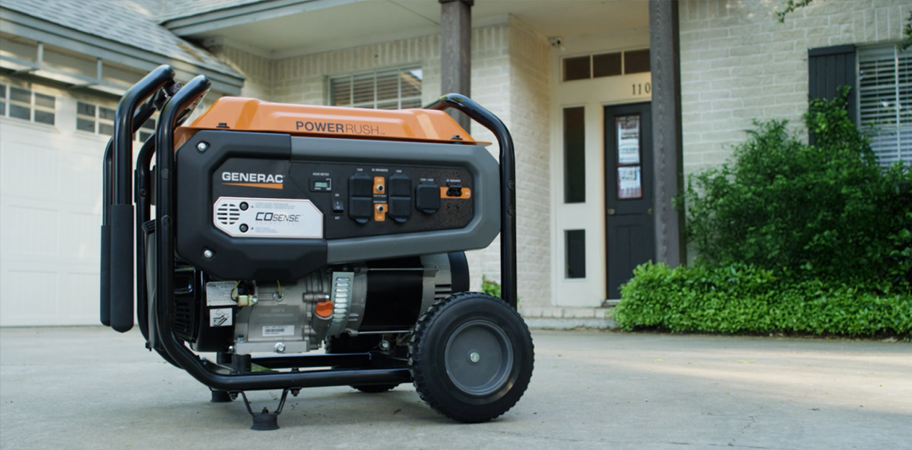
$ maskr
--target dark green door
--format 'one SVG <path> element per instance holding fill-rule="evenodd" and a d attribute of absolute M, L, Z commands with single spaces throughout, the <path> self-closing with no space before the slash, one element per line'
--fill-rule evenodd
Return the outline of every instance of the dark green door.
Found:
<path fill-rule="evenodd" d="M 651 131 L 650 103 L 633 104 L 605 107 L 605 140 L 607 264 L 607 295 L 609 299 L 620 299 L 620 285 L 630 280 L 634 267 L 655 258 L 655 235 L 652 211 L 653 205 L 653 159 Z"/>

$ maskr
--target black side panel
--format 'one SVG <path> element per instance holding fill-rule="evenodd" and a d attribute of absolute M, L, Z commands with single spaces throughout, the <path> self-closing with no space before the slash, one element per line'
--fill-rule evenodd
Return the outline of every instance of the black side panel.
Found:
<path fill-rule="evenodd" d="M 297 279 L 326 264 L 326 241 L 321 239 L 292 239 L 278 238 L 264 239 L 231 237 L 216 229 L 212 223 L 213 194 L 212 187 L 216 169 L 228 158 L 255 158 L 261 161 L 288 161 L 291 156 L 291 141 L 289 135 L 278 134 L 204 130 L 198 132 L 177 150 L 177 187 L 176 252 L 185 260 L 215 277 L 227 279 Z M 200 141 L 207 142 L 207 150 L 203 152 L 196 150 Z M 203 256 L 207 248 L 214 254 L 208 259 Z M 275 197 L 274 192 L 264 192 L 262 197 Z"/>

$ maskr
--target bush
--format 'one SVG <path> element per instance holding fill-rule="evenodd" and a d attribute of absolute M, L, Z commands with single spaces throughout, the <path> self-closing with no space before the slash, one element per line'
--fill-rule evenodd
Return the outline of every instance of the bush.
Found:
<path fill-rule="evenodd" d="M 701 260 L 719 266 L 741 263 L 778 271 L 803 279 L 820 279 L 863 282 L 888 279 L 895 283 L 909 284 L 912 266 L 912 175 L 906 166 L 897 166 L 886 170 L 878 165 L 866 137 L 856 129 L 845 108 L 848 89 L 831 102 L 813 100 L 804 122 L 814 137 L 814 145 L 804 144 L 788 133 L 786 121 L 755 122 L 757 129 L 748 132 L 748 140 L 734 149 L 735 161 L 690 177 L 685 196 L 688 212 L 688 240 L 695 246 Z"/>
<path fill-rule="evenodd" d="M 877 165 L 866 136 L 858 131 L 845 111 L 848 90 L 831 102 L 812 100 L 804 123 L 813 135 L 811 146 L 788 134 L 786 121 L 755 122 L 757 129 L 749 132 L 747 141 L 735 148 L 734 161 L 691 177 L 685 195 L 688 212 L 687 236 L 699 253 L 694 266 L 671 268 L 649 263 L 637 268 L 631 281 L 621 287 L 622 299 L 615 315 L 621 327 L 629 330 L 645 327 L 673 330 L 728 333 L 789 332 L 859 336 L 912 333 L 912 171 L 901 165 L 885 169 Z"/>
<path fill-rule="evenodd" d="M 621 287 L 623 300 L 617 307 L 615 317 L 622 329 L 656 328 L 674 331 L 695 331 L 725 333 L 792 332 L 856 336 L 893 335 L 909 335 L 912 331 L 912 295 L 907 291 L 895 291 L 889 286 L 869 286 L 812 279 L 797 280 L 778 276 L 772 271 L 741 263 L 719 266 L 699 265 L 670 269 L 667 265 L 647 263 L 635 269 L 633 279 Z"/>
<path fill-rule="evenodd" d="M 496 297 L 501 298 L 501 288 L 500 284 L 493 280 L 488 280 L 484 274 L 482 277 L 482 293 L 490 295 Z"/>

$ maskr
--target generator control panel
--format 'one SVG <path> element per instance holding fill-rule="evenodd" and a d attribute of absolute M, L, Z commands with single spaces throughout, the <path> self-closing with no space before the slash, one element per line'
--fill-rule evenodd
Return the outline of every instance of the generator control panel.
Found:
<path fill-rule="evenodd" d="M 220 230 L 233 237 L 289 237 L 334 239 L 457 228 L 466 226 L 474 216 L 472 197 L 474 187 L 473 176 L 463 167 L 427 167 L 392 164 L 327 163 L 296 161 L 281 161 L 245 158 L 229 158 L 216 169 L 212 182 L 213 224 Z"/>

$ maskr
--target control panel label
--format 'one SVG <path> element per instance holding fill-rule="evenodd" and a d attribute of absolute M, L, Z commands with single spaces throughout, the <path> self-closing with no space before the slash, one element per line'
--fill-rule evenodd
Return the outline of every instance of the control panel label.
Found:
<path fill-rule="evenodd" d="M 213 222 L 216 227 L 232 237 L 282 238 L 323 238 L 323 215 L 310 200 L 220 197 L 213 206 Z"/>

